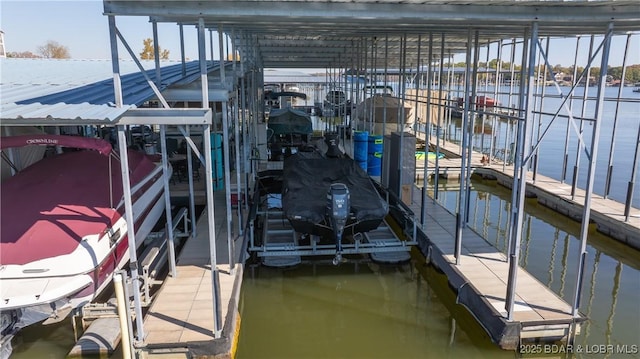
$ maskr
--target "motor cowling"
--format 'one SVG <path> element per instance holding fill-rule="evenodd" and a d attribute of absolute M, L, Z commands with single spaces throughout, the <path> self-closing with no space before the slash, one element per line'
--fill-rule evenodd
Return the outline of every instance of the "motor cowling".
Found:
<path fill-rule="evenodd" d="M 350 195 L 348 187 L 344 184 L 340 183 L 335 183 L 331 185 L 327 194 L 327 215 L 333 231 L 336 244 L 336 256 L 334 259 L 334 264 L 338 264 L 341 260 L 342 246 L 342 242 L 341 244 L 344 229 L 350 214 Z"/>

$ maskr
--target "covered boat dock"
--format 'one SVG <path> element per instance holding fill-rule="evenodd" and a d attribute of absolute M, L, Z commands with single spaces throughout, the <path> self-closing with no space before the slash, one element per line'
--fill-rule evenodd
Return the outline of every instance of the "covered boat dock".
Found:
<path fill-rule="evenodd" d="M 637 36 L 640 19 L 636 1 L 565 2 L 493 1 L 357 1 L 343 2 L 321 1 L 104 1 L 104 12 L 110 31 L 115 107 L 109 107 L 109 116 L 124 141 L 124 125 L 159 124 L 164 139 L 165 126 L 176 124 L 189 143 L 189 150 L 201 154 L 189 135 L 196 127 L 202 132 L 206 187 L 206 224 L 195 228 L 187 246 L 208 241 L 208 257 L 200 257 L 196 269 L 172 265 L 169 285 L 157 297 L 156 317 L 137 321 L 132 342 L 136 350 L 152 352 L 217 347 L 222 350 L 196 351 L 202 357 L 233 357 L 240 319 L 236 304 L 248 240 L 245 219 L 249 198 L 232 213 L 232 194 L 248 196 L 260 164 L 267 164 L 259 149 L 264 143 L 262 95 L 266 68 L 326 68 L 328 88 L 346 87 L 349 75 L 390 78 L 386 71 L 392 69 L 400 92 L 396 96 L 404 102 L 422 102 L 441 107 L 447 91 L 454 87 L 444 70 L 444 63 L 456 55 L 466 59 L 463 101 L 459 204 L 456 214 L 445 214 L 424 195 L 419 202 L 411 195 L 405 205 L 422 204 L 414 210 L 423 218 L 424 231 L 420 245 L 421 255 L 444 269 L 459 298 L 476 316 L 497 345 L 510 350 L 523 341 L 567 340 L 585 318 L 579 310 L 589 224 L 605 84 L 613 36 Z M 587 69 L 578 77 L 588 77 L 590 67 L 600 67 L 596 83 L 592 139 L 580 140 L 590 159 L 581 219 L 581 251 L 571 304 L 559 299 L 552 291 L 531 281 L 518 265 L 523 224 L 523 211 L 528 172 L 541 139 L 533 137 L 536 86 L 539 66 L 551 67 L 548 61 L 548 41 L 590 35 L 593 44 Z M 488 247 L 466 227 L 473 146 L 473 119 L 487 112 L 471 103 L 482 92 L 478 68 L 482 52 L 488 57 L 492 50 L 500 61 L 522 64 L 517 72 L 518 90 L 511 93 L 515 99 L 509 115 L 516 125 L 516 138 L 510 244 L 505 256 Z M 155 64 L 156 77 L 146 81 L 153 94 L 148 97 L 162 108 L 134 108 L 124 101 L 119 66 L 118 45 L 127 43 L 117 29 L 117 19 L 122 16 L 147 16 L 156 41 L 158 23 L 177 24 L 181 33 L 184 26 L 197 27 L 199 62 L 188 83 L 164 88 L 165 73 Z M 210 311 L 197 325 L 200 335 L 182 334 L 162 338 L 158 333 L 165 326 L 154 319 L 179 320 L 162 314 L 160 305 L 182 288 L 195 284 L 194 271 L 201 285 L 191 303 L 203 298 L 199 311 Z M 2 109 L 3 125 L 35 125 L 55 123 L 80 123 L 79 119 L 52 107 L 30 117 L 32 103 Z M 235 172 L 227 165 L 224 172 L 225 194 L 213 193 L 210 132 L 220 129 L 226 165 L 230 163 L 229 153 L 235 153 Z M 406 84 L 421 78 L 416 85 L 429 88 L 424 98 L 407 96 Z M 212 72 L 207 63 L 214 60 L 213 31 L 218 34 L 217 71 Z M 486 266 L 492 273 L 475 283 L 476 267 Z M 425 122 L 441 124 L 442 116 L 427 110 Z M 568 107 L 559 107 L 575 128 L 576 116 Z M 351 123 L 355 129 L 371 129 L 373 120 Z M 225 216 L 219 217 L 213 209 L 216 201 L 224 203 Z M 357 102 L 364 100 L 357 84 L 349 96 Z M 180 321 L 184 329 L 193 329 L 188 312 Z M 218 247 L 226 249 L 229 263 L 222 263 Z M 402 172 L 394 183 L 401 187 L 408 179 Z M 501 51 L 511 41 L 510 60 Z M 136 317 L 143 318 L 140 303 L 136 300 Z M 139 269 L 133 264 L 130 269 L 134 282 Z M 526 327 L 533 330 L 510 331 L 514 327 Z M 347 125 L 346 110 L 338 112 Z M 391 188 L 399 196 L 404 187 Z M 492 270 L 491 263 L 499 263 L 499 269 Z M 94 124 L 95 118 L 82 124 Z"/>

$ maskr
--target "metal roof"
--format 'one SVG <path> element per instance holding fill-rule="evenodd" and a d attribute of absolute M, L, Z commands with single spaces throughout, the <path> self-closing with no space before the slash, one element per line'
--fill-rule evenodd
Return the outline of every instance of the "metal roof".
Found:
<path fill-rule="evenodd" d="M 70 124 L 104 124 L 117 121 L 129 110 L 138 107 L 147 101 L 156 98 L 155 94 L 133 61 L 120 61 L 121 79 L 124 107 L 116 108 L 113 84 L 113 74 L 111 61 L 62 60 L 40 59 L 36 60 L 14 59 L 2 59 L 0 63 L 3 69 L 0 79 L 0 115 L 3 125 L 49 124 L 53 125 Z M 199 79 L 200 72 L 199 63 L 195 61 L 184 64 L 184 73 L 182 63 L 161 67 L 162 84 L 158 87 L 161 91 L 170 87 L 189 83 Z M 153 81 L 156 77 L 154 61 L 145 61 L 142 68 L 151 68 L 145 72 Z M 218 62 L 208 62 L 209 71 L 218 68 Z"/>
<path fill-rule="evenodd" d="M 483 44 L 501 39 L 522 38 L 535 21 L 539 24 L 539 36 L 558 36 L 563 37 L 588 34 L 604 34 L 609 23 L 613 23 L 615 33 L 640 30 L 640 6 L 637 0 L 605 1 L 594 1 L 446 0 L 405 0 L 401 1 L 379 0 L 271 1 L 262 0 L 228 1 L 213 0 L 205 1 L 135 1 L 103 0 L 106 15 L 148 16 L 151 21 L 196 25 L 201 17 L 207 28 L 217 30 L 220 25 L 224 32 L 231 36 L 242 57 L 251 63 L 264 68 L 281 67 L 313 68 L 336 67 L 353 67 L 375 51 L 379 67 L 385 62 L 388 67 L 399 67 L 401 51 L 406 51 L 407 64 L 416 63 L 420 35 L 424 41 L 431 33 L 434 37 L 433 46 L 438 50 L 443 41 L 446 55 L 464 52 L 471 32 L 477 31 L 479 42 Z"/>

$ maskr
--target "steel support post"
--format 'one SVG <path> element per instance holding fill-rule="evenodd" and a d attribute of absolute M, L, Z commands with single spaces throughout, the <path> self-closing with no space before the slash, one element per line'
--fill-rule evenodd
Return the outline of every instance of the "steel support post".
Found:
<path fill-rule="evenodd" d="M 205 173 L 207 204 L 207 211 L 209 239 L 211 272 L 213 307 L 213 328 L 212 332 L 215 338 L 220 338 L 222 330 L 221 301 L 219 271 L 217 267 L 216 242 L 215 229 L 214 202 L 212 169 L 211 148 L 210 125 L 204 125 L 203 135 L 205 166 Z M 200 67 L 200 75 L 202 90 L 202 108 L 209 108 L 208 83 L 206 57 L 204 20 L 201 17 L 198 22 L 198 51 Z"/>
<path fill-rule="evenodd" d="M 233 91 L 235 95 L 232 101 L 232 105 L 233 109 L 232 114 L 232 119 L 234 130 L 235 165 L 236 179 L 237 216 L 238 230 L 238 235 L 242 237 L 243 233 L 242 226 L 243 222 L 242 211 L 242 197 L 241 172 L 242 164 L 240 160 L 241 156 L 240 155 L 240 111 L 238 98 L 237 73 L 237 68 L 235 50 L 235 41 L 232 41 L 231 44 Z M 235 32 L 232 28 L 232 38 L 235 38 Z M 227 46 L 229 46 L 228 41 L 227 37 Z"/>
<path fill-rule="evenodd" d="M 624 214 L 625 218 L 625 222 L 629 222 L 630 213 L 630 209 L 631 209 L 634 190 L 637 169 L 640 156 L 640 125 L 638 128 L 638 133 L 636 143 L 636 148 L 634 156 L 634 159 L 632 163 L 632 172 L 630 177 L 630 181 L 628 183 L 627 194 L 625 204 Z"/>
<path fill-rule="evenodd" d="M 404 161 L 404 146 L 405 122 L 404 101 L 406 94 L 405 88 L 406 84 L 406 80 L 403 75 L 404 75 L 406 68 L 406 54 L 407 56 L 406 46 L 407 36 L 405 32 L 402 37 L 401 44 L 401 55 L 399 73 L 398 79 L 399 83 L 399 93 L 400 105 L 398 109 L 397 117 L 399 121 L 398 123 L 400 134 L 400 148 L 398 162 L 399 160 L 398 181 L 399 186 L 398 193 L 401 198 L 403 182 L 405 181 L 402 170 Z"/>
<path fill-rule="evenodd" d="M 165 226 L 167 233 L 165 233 L 167 237 L 168 250 L 169 254 L 168 260 L 170 276 L 177 277 L 176 266 L 175 245 L 174 241 L 173 224 L 171 209 L 171 204 L 169 184 L 169 180 L 170 174 L 167 149 L 166 136 L 166 125 L 160 125 L 160 134 L 162 158 L 163 174 L 164 196 L 166 221 L 167 225 Z"/>
<path fill-rule="evenodd" d="M 625 85 L 625 79 L 626 75 L 628 51 L 632 34 L 628 32 L 627 36 L 623 58 L 622 67 L 621 81 L 618 88 L 617 99 L 616 103 L 611 136 L 611 142 L 609 152 L 607 170 L 607 174 L 605 184 L 604 198 L 608 197 L 610 190 L 611 180 L 613 173 L 613 159 L 615 147 L 615 140 L 617 129 L 619 108 L 620 100 L 622 96 L 622 92 Z M 635 170 L 635 167 L 631 168 Z"/>
<path fill-rule="evenodd" d="M 229 120 L 229 113 L 228 102 L 222 102 L 222 115 L 223 141 L 225 149 L 223 152 L 224 168 L 224 176 L 226 204 L 227 242 L 228 246 L 229 268 L 230 274 L 235 274 L 235 243 L 232 236 L 233 228 L 233 217 L 231 205 L 231 178 L 230 174 L 231 168 L 230 155 Z M 220 24 L 218 28 L 219 52 L 221 65 L 220 70 L 221 82 L 226 89 L 226 82 L 225 53 L 223 37 L 223 26 Z"/>
<path fill-rule="evenodd" d="M 469 222 L 471 185 L 471 164 L 473 152 L 474 140 L 474 131 L 478 108 L 477 99 L 478 64 L 479 62 L 479 33 L 477 29 L 474 33 L 474 48 L 473 46 L 474 55 L 473 66 L 471 78 L 471 97 L 470 102 L 473 101 L 473 107 L 470 107 L 469 112 L 468 125 L 467 129 L 468 131 L 467 158 L 465 176 L 465 183 L 466 187 L 465 192 L 466 198 L 464 210 L 464 218 L 465 226 Z"/>
<path fill-rule="evenodd" d="M 515 241 L 515 231 L 521 231 L 517 224 L 516 225 L 520 198 L 519 194 L 520 182 L 524 179 L 519 175 L 520 167 L 524 165 L 526 156 L 524 154 L 527 149 L 523 147 L 525 142 L 522 136 L 521 132 L 525 132 L 523 127 L 527 120 L 527 114 L 522 112 L 528 110 L 525 107 L 532 103 L 527 101 L 528 92 L 519 90 L 518 103 L 519 118 L 516 124 L 516 138 L 514 139 L 515 147 L 512 151 L 515 152 L 512 156 L 514 160 L 514 167 L 512 189 L 511 210 L 508 229 L 507 254 L 507 262 L 510 262 L 512 257 L 511 255 Z M 526 80 L 530 77 L 526 76 L 528 70 L 527 66 L 521 66 L 520 75 L 520 82 L 518 89 L 524 89 L 527 84 Z M 528 30 L 525 28 L 525 35 L 523 40 L 522 55 L 523 63 L 527 55 Z M 515 44 L 512 51 L 515 52 Z M 520 157 L 519 162 L 515 161 Z M 526 183 L 526 176 L 524 180 Z"/>
<path fill-rule="evenodd" d="M 597 98 L 595 106 L 595 120 L 593 124 L 591 147 L 589 154 L 589 162 L 586 185 L 580 235 L 580 255 L 577 267 L 576 282 L 572 306 L 572 315 L 575 317 L 579 316 L 579 309 L 584 276 L 584 271 L 587 253 L 586 250 L 590 216 L 592 194 L 594 185 L 600 130 L 602 119 L 608 62 L 610 52 L 611 38 L 613 35 L 613 23 L 609 23 L 608 29 L 604 38 L 604 44 L 602 51 L 600 73 L 597 92 Z"/>
<path fill-rule="evenodd" d="M 581 119 L 578 134 L 578 141 L 576 149 L 576 157 L 573 174 L 571 193 L 572 200 L 575 200 L 575 195 L 578 184 L 580 161 L 583 146 L 585 149 L 587 144 L 583 143 L 584 120 Z M 586 73 L 584 90 L 582 98 L 582 105 L 580 117 L 585 119 L 585 115 L 587 104 L 591 67 L 590 62 L 592 60 L 593 56 L 594 35 L 591 35 L 589 47 L 589 63 L 586 69 Z M 574 83 L 574 87 L 579 84 Z"/>
<path fill-rule="evenodd" d="M 125 217 L 127 224 L 127 236 L 130 256 L 129 265 L 131 275 L 135 308 L 136 324 L 137 331 L 136 334 L 136 341 L 138 345 L 144 342 L 145 334 L 144 330 L 140 290 L 141 282 L 139 276 L 137 253 L 137 245 L 135 235 L 135 225 L 133 214 L 131 191 L 129 172 L 129 165 L 127 151 L 127 144 L 124 125 L 118 125 L 118 141 L 119 147 L 122 182 L 125 208 Z"/>
<path fill-rule="evenodd" d="M 434 192 L 434 199 L 438 200 L 439 190 L 438 188 L 439 184 L 439 178 L 440 168 L 439 164 L 440 142 L 440 136 L 444 133 L 442 129 L 444 109 L 443 106 L 444 66 L 444 50 L 445 34 L 441 32 L 440 47 L 440 51 L 438 73 L 438 113 L 436 135 L 436 151 L 435 162 L 434 185 L 433 184 Z"/>
<path fill-rule="evenodd" d="M 116 31 L 117 32 L 115 20 L 115 16 L 109 14 L 108 19 L 110 42 L 111 54 L 113 77 L 113 85 L 114 89 L 115 103 L 116 107 L 121 108 L 123 105 L 123 99 L 121 82 L 119 68 L 118 48 Z"/>
<path fill-rule="evenodd" d="M 514 180 L 518 176 L 517 188 L 514 181 L 513 193 L 518 195 L 513 207 L 512 220 L 509 258 L 509 267 L 505 307 L 508 321 L 512 322 L 517 283 L 517 273 L 519 266 L 519 256 L 524 214 L 524 202 L 527 179 L 527 164 L 525 160 L 527 151 L 531 151 L 530 144 L 532 127 L 533 123 L 533 104 L 535 80 L 535 65 L 538 41 L 538 23 L 534 22 L 532 26 L 529 46 L 528 61 L 524 63 L 527 41 L 527 37 L 525 33 L 523 47 L 523 72 L 526 67 L 527 72 L 526 93 L 522 93 L 523 86 L 521 86 L 521 103 L 525 113 L 524 119 L 519 121 L 514 170 Z M 525 85 L 523 77 L 520 84 Z"/>
<path fill-rule="evenodd" d="M 181 64 L 181 68 L 182 76 L 186 76 L 186 59 L 185 52 L 184 37 L 184 33 L 183 24 L 179 24 L 179 28 L 180 46 Z"/>
<path fill-rule="evenodd" d="M 195 210 L 195 197 L 193 181 L 193 175 L 188 176 L 189 186 L 189 208 L 191 223 L 191 227 L 192 237 L 195 238 L 197 234 L 196 223 L 197 222 Z M 187 159 L 188 173 L 193 174 L 193 158 L 191 144 L 187 148 Z M 185 132 L 188 138 L 190 138 L 190 125 L 185 125 Z M 203 163 L 199 160 L 197 163 L 198 167 Z M 204 153 L 202 158 L 204 158 Z"/>
<path fill-rule="evenodd" d="M 125 126 L 117 126 L 121 171 L 125 209 L 125 218 L 127 222 L 127 231 L 130 259 L 130 269 L 133 286 L 133 292 L 137 327 L 136 338 L 136 343 L 143 343 L 145 336 L 143 321 L 140 290 L 140 285 L 137 256 L 137 250 L 133 214 L 127 150 L 127 145 L 125 133 Z M 123 102 L 122 89 L 120 80 L 117 39 L 117 30 L 115 22 L 115 16 L 108 15 L 113 74 L 114 78 L 114 90 L 116 105 L 118 107 L 123 107 Z"/>
<path fill-rule="evenodd" d="M 569 151 L 569 144 L 571 129 L 571 124 L 572 119 L 568 119 L 565 137 L 564 151 L 562 172 L 561 183 L 565 182 L 567 178 L 568 165 Z M 581 37 L 579 35 L 576 39 L 576 47 L 574 55 L 574 62 L 573 66 L 574 70 L 572 76 L 573 81 L 571 90 L 569 93 L 569 114 L 573 114 L 573 88 L 578 84 L 575 82 L 577 79 L 577 65 L 579 46 Z"/>
<path fill-rule="evenodd" d="M 160 87 L 162 82 L 160 63 L 159 42 L 158 35 L 157 22 L 152 20 L 153 43 L 154 56 L 155 74 L 156 74 L 155 83 L 157 87 Z"/>
<path fill-rule="evenodd" d="M 469 102 L 469 92 L 471 57 L 472 30 L 469 30 L 468 33 L 466 53 L 466 61 L 463 108 L 462 121 L 461 161 L 460 172 L 460 186 L 458 196 L 458 206 L 456 214 L 456 230 L 454 255 L 456 259 L 456 265 L 460 265 L 462 245 L 462 234 L 465 224 L 464 215 L 466 207 L 466 176 L 465 172 L 466 170 L 467 154 L 465 150 L 468 145 L 468 134 Z"/>

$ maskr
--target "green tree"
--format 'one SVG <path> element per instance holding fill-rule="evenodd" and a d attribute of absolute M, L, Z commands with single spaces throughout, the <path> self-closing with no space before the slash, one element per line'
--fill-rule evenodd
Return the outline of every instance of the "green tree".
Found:
<path fill-rule="evenodd" d="M 48 40 L 44 45 L 38 47 L 37 52 L 39 54 L 44 58 L 65 59 L 70 58 L 70 54 L 68 48 L 65 46 L 61 45 L 57 42 L 52 40 Z"/>
<path fill-rule="evenodd" d="M 154 50 L 154 46 L 152 38 L 148 38 L 143 40 L 143 49 L 140 54 L 140 58 L 144 60 L 151 60 L 155 59 Z M 169 58 L 169 50 L 163 50 L 159 45 L 158 47 L 160 60 L 161 59 L 165 60 Z"/>

